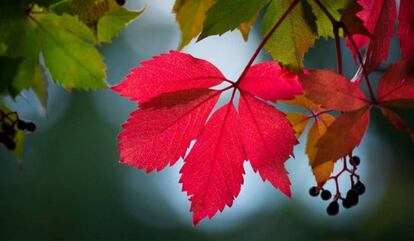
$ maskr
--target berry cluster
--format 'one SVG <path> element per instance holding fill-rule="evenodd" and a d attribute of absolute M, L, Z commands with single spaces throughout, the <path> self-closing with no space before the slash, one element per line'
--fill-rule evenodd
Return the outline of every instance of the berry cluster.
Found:
<path fill-rule="evenodd" d="M 344 166 L 342 170 L 336 175 L 329 178 L 329 180 L 334 180 L 336 185 L 336 193 L 333 199 L 329 204 L 327 208 L 327 213 L 330 215 L 334 215 L 338 214 L 339 210 L 339 200 L 341 200 L 344 208 L 348 209 L 358 204 L 360 195 L 364 194 L 365 190 L 365 186 L 360 180 L 360 176 L 356 174 L 357 167 L 361 161 L 359 157 L 350 155 L 348 160 L 352 168 L 348 170 L 346 157 L 344 160 Z M 344 198 L 341 194 L 339 188 L 338 178 L 345 172 L 349 173 L 351 182 L 351 187 Z M 332 195 L 330 191 L 325 189 L 321 186 L 314 186 L 310 188 L 309 193 L 311 196 L 315 197 L 320 195 L 322 200 L 326 201 L 331 199 Z"/>
<path fill-rule="evenodd" d="M 24 131 L 25 130 L 31 132 L 35 131 L 36 127 L 36 125 L 32 122 L 27 122 L 20 119 L 19 118 L 16 112 L 4 112 L 4 111 L 0 109 L 0 143 L 10 150 L 14 150 L 16 149 L 16 145 L 15 138 L 18 130 Z"/>

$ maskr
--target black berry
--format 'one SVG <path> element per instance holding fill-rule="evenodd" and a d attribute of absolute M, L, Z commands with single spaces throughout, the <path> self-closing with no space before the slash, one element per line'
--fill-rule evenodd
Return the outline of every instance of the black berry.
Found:
<path fill-rule="evenodd" d="M 8 138 L 9 140 L 9 138 L 6 133 L 2 132 L 0 134 L 0 143 L 3 143 L 7 141 Z"/>
<path fill-rule="evenodd" d="M 22 120 L 18 120 L 17 123 L 17 128 L 20 130 L 25 130 L 27 128 L 27 124 L 26 122 Z"/>
<path fill-rule="evenodd" d="M 345 198 L 342 203 L 343 207 L 347 209 L 352 207 L 353 205 L 351 201 L 347 198 Z"/>
<path fill-rule="evenodd" d="M 359 196 L 356 190 L 352 189 L 348 191 L 347 194 L 346 198 L 351 206 L 353 206 L 357 204 L 359 200 Z"/>
<path fill-rule="evenodd" d="M 6 123 L 3 123 L 2 126 L 3 131 L 8 135 L 10 136 L 14 136 L 16 132 L 16 130 L 10 125 Z"/>
<path fill-rule="evenodd" d="M 331 216 L 338 214 L 339 210 L 339 205 L 337 201 L 334 201 L 332 202 L 328 205 L 327 210 L 328 215 L 332 215 Z"/>
<path fill-rule="evenodd" d="M 12 150 L 14 150 L 16 148 L 16 144 L 10 137 L 6 135 L 5 137 L 0 137 L 1 139 L 1 141 L 7 149 Z M 0 133 L 3 134 L 5 133 Z"/>
<path fill-rule="evenodd" d="M 6 148 L 8 148 L 10 150 L 15 150 L 16 148 L 16 143 L 12 141 L 8 142 L 5 143 Z"/>
<path fill-rule="evenodd" d="M 309 189 L 309 194 L 314 197 L 318 196 L 319 194 L 319 192 L 316 186 L 314 186 Z"/>
<path fill-rule="evenodd" d="M 126 0 L 116 0 L 117 4 L 122 6 L 123 5 L 125 4 Z"/>
<path fill-rule="evenodd" d="M 332 196 L 331 192 L 328 190 L 323 190 L 321 193 L 321 198 L 324 200 L 329 200 Z"/>
<path fill-rule="evenodd" d="M 358 166 L 360 163 L 360 158 L 357 156 L 352 156 L 352 158 L 350 160 L 351 165 L 356 166 Z"/>
<path fill-rule="evenodd" d="M 26 130 L 27 130 L 31 132 L 35 131 L 36 129 L 36 125 L 32 122 L 28 122 L 26 125 Z"/>
<path fill-rule="evenodd" d="M 365 186 L 362 182 L 359 181 L 355 184 L 354 188 L 356 192 L 360 195 L 362 195 L 365 191 Z"/>

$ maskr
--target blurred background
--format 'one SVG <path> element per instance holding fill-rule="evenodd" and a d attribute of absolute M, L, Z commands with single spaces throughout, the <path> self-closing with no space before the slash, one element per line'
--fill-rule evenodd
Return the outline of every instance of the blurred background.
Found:
<path fill-rule="evenodd" d="M 61 88 L 50 82 L 48 112 L 43 112 L 33 93 L 27 90 L 16 102 L 9 101 L 10 106 L 18 110 L 23 119 L 34 120 L 38 126 L 37 131 L 27 136 L 25 151 L 21 159 L 17 160 L 4 148 L 0 148 L 0 240 L 188 240 L 333 240 L 414 240 L 414 147 L 407 135 L 397 131 L 383 118 L 378 110 L 373 111 L 372 120 L 368 133 L 356 153 L 362 160 L 359 173 L 367 188 L 358 205 L 350 210 L 341 209 L 339 215 L 331 217 L 326 214 L 327 202 L 308 196 L 308 189 L 315 184 L 302 144 L 295 148 L 295 159 L 288 160 L 287 165 L 292 183 L 293 197 L 290 201 L 268 183 L 263 183 L 246 162 L 245 183 L 233 206 L 216 215 L 212 220 L 204 220 L 196 227 L 192 226 L 189 203 L 178 182 L 181 162 L 158 173 L 147 174 L 119 163 L 116 138 L 130 111 L 136 109 L 136 105 L 109 91 L 83 92 L 66 92 Z M 102 46 L 101 50 L 108 66 L 107 81 L 112 85 L 120 82 L 132 67 L 139 65 L 140 61 L 178 47 L 180 35 L 174 16 L 171 12 L 173 0 L 128 0 L 127 7 L 137 10 L 147 4 L 147 11 L 109 45 Z M 261 39 L 259 21 L 253 30 L 247 43 L 243 41 L 238 31 L 230 32 L 220 37 L 210 37 L 198 43 L 192 43 L 184 51 L 213 63 L 230 79 L 237 78 Z M 306 56 L 306 67 L 311 68 L 336 68 L 335 46 L 333 41 L 319 40 Z M 347 76 L 352 77 L 356 67 L 348 50 L 344 46 Z M 399 58 L 398 39 L 393 39 L 389 61 L 384 66 Z M 406 110 L 400 113 L 412 127 L 414 122 L 413 110 Z M 372 80 L 377 81 L 381 73 L 375 73 Z M 257 61 L 269 59 L 264 53 Z M 19 171 L 18 165 L 23 164 L 23 171 Z"/>

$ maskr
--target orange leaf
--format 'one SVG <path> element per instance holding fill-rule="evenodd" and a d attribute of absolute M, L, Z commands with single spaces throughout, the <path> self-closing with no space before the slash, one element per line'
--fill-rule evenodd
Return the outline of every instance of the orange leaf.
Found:
<path fill-rule="evenodd" d="M 370 108 L 366 106 L 358 110 L 351 112 L 347 112 L 338 117 L 328 128 L 326 132 L 319 140 L 316 146 L 318 150 L 315 159 L 315 166 L 330 160 L 336 160 L 351 153 L 354 148 L 359 145 L 368 127 L 370 116 Z"/>
<path fill-rule="evenodd" d="M 288 119 L 292 125 L 295 132 L 295 135 L 297 139 L 301 136 L 309 121 L 310 120 L 308 116 L 302 113 L 292 112 L 288 112 L 290 113 L 286 113 Z"/>
<path fill-rule="evenodd" d="M 327 129 L 335 120 L 334 116 L 327 114 L 322 114 L 316 119 L 309 132 L 307 141 L 306 146 L 306 153 L 309 159 L 309 165 L 311 166 L 318 185 L 323 185 L 328 179 L 333 170 L 334 166 L 336 160 L 329 160 L 322 163 L 316 164 L 316 159 L 317 149 L 316 145 L 321 136 L 325 133 Z"/>

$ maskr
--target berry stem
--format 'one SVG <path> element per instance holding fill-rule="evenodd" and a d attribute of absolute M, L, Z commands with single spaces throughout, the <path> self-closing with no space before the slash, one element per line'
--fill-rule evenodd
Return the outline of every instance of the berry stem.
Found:
<path fill-rule="evenodd" d="M 253 54 L 243 71 L 233 86 L 237 87 L 240 82 L 257 57 L 260 52 L 273 34 L 294 8 L 299 2 L 301 0 L 294 0 L 290 5 L 286 11 L 284 13 L 278 20 L 269 32 L 262 41 Z"/>

